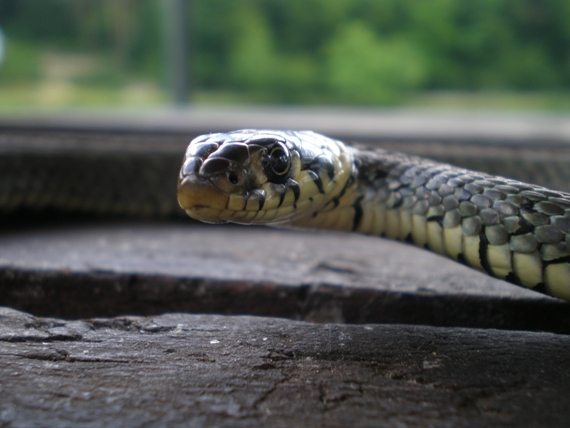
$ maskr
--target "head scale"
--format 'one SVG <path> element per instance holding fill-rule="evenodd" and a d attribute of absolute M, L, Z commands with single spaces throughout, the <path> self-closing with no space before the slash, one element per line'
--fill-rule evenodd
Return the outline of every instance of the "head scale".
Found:
<path fill-rule="evenodd" d="M 310 214 L 323 207 L 342 191 L 352 172 L 353 164 L 351 155 L 340 142 L 309 131 L 240 130 L 228 133 L 210 134 L 198 137 L 191 142 L 186 152 L 178 180 L 178 202 L 191 218 L 213 223 L 230 222 L 246 224 L 259 223 L 286 223 Z"/>

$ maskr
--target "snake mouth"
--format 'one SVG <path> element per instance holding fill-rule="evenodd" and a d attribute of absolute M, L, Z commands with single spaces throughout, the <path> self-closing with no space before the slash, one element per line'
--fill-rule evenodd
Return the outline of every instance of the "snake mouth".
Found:
<path fill-rule="evenodd" d="M 179 206 L 183 208 L 190 217 L 202 221 L 212 223 L 226 223 L 219 218 L 219 214 L 227 208 L 229 200 L 229 195 L 215 186 L 207 179 L 202 178 L 195 174 L 191 174 L 181 178 L 179 181 L 177 195 Z"/>

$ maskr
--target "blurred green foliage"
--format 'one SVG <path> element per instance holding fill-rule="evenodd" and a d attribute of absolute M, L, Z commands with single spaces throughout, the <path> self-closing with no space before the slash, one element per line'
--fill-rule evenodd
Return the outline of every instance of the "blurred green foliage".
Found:
<path fill-rule="evenodd" d="M 188 0 L 188 14 L 190 78 L 194 90 L 243 94 L 243 99 L 279 102 L 394 104 L 411 92 L 428 90 L 567 91 L 570 85 L 570 2 L 565 0 L 194 0 Z M 98 63 L 67 78 L 84 85 L 119 86 L 133 79 L 144 79 L 162 84 L 164 77 L 163 32 L 165 24 L 162 0 L 0 0 L 0 22 L 8 41 L 5 62 L 0 71 L 0 85 L 20 83 L 45 79 L 49 63 L 45 58 L 46 51 L 95 55 Z"/>
<path fill-rule="evenodd" d="M 403 91 L 417 88 L 427 80 L 427 71 L 426 62 L 421 51 L 414 43 L 403 37 L 378 37 L 369 27 L 360 21 L 354 21 L 341 28 L 339 32 L 335 34 L 326 47 L 325 54 L 324 82 L 332 93 L 344 100 L 351 100 L 364 103 L 383 102 L 395 102 Z"/>
<path fill-rule="evenodd" d="M 7 82 L 18 81 L 26 81 L 35 80 L 40 77 L 39 56 L 39 50 L 30 44 L 25 43 L 15 40 L 7 44 L 5 55 L 6 58 L 0 71 L 0 79 Z"/>

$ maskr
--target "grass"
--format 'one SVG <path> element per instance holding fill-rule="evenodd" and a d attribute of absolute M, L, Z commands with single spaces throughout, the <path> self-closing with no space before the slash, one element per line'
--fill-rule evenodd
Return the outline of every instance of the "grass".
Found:
<path fill-rule="evenodd" d="M 526 111 L 537 111 L 564 112 L 570 111 L 570 92 L 456 92 L 450 92 L 417 93 L 411 96 L 403 102 L 403 106 L 423 108 L 438 109 L 483 110 Z"/>
<path fill-rule="evenodd" d="M 154 83 L 146 81 L 134 81 L 120 87 L 81 84 L 59 79 L 47 79 L 32 83 L 8 84 L 0 85 L 0 111 L 18 111 L 30 109 L 41 109 L 83 107 L 158 107 L 168 105 L 169 97 L 167 92 Z M 469 111 L 486 110 L 512 112 L 530 111 L 570 113 L 570 92 L 553 93 L 479 92 L 453 92 L 418 92 L 405 97 L 400 104 L 391 107 L 437 110 Z M 192 97 L 192 104 L 197 105 L 235 105 L 268 103 L 268 98 L 254 94 L 225 91 L 196 91 Z M 318 100 L 309 104 L 318 105 Z M 328 102 L 320 104 L 332 104 Z"/>
<path fill-rule="evenodd" d="M 46 81 L 33 84 L 19 84 L 0 86 L 0 109 L 4 110 L 28 108 L 48 107 L 67 107 L 80 106 L 84 107 L 148 105 L 159 105 L 167 102 L 167 95 L 155 86 L 144 82 L 136 82 L 118 89 L 108 87 L 77 85 L 63 81 Z"/>

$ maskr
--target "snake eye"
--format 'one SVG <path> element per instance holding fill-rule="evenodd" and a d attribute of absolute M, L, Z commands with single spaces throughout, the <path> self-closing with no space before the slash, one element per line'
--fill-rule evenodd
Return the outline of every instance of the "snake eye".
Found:
<path fill-rule="evenodd" d="M 229 182 L 234 185 L 240 184 L 239 183 L 239 178 L 236 172 L 232 171 L 228 171 L 226 174 L 227 177 Z"/>
<path fill-rule="evenodd" d="M 277 143 L 270 148 L 266 157 L 263 163 L 264 170 L 269 180 L 275 183 L 281 184 L 287 181 L 291 163 L 291 159 L 287 148 L 281 143 Z"/>

